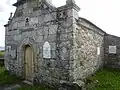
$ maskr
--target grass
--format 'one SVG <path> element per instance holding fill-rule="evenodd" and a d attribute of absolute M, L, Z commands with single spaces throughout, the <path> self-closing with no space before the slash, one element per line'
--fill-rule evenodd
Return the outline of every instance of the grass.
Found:
<path fill-rule="evenodd" d="M 96 73 L 97 74 L 93 76 L 88 78 L 87 81 L 90 83 L 88 84 L 87 85 L 88 90 L 120 90 L 120 70 L 112 69 L 104 68 L 106 69 L 101 70 Z"/>
<path fill-rule="evenodd" d="M 6 86 L 16 84 L 20 84 L 21 86 L 22 87 L 17 90 L 54 90 L 54 89 L 50 87 L 45 85 L 33 86 L 27 85 L 23 83 L 22 84 L 22 80 L 14 75 L 11 75 L 7 72 L 9 71 L 6 71 L 4 67 L 0 67 L 0 86 Z"/>
<path fill-rule="evenodd" d="M 104 68 L 105 69 L 100 70 L 93 76 L 87 78 L 87 82 L 86 84 L 87 90 L 120 90 L 120 70 Z M 21 84 L 21 79 L 13 75 L 11 75 L 7 72 L 9 71 L 6 71 L 4 67 L 0 67 L 0 86 L 10 85 L 15 84 L 20 84 L 22 87 L 17 90 L 54 90 L 54 89 L 44 85 L 32 86 L 26 85 L 22 83 Z"/>
<path fill-rule="evenodd" d="M 13 75 L 11 75 L 7 72 L 9 71 L 6 71 L 4 67 L 0 67 L 0 86 L 8 85 L 15 84 L 20 82 L 20 79 L 17 77 Z"/>
<path fill-rule="evenodd" d="M 0 57 L 4 57 L 5 52 L 4 51 L 0 51 Z"/>

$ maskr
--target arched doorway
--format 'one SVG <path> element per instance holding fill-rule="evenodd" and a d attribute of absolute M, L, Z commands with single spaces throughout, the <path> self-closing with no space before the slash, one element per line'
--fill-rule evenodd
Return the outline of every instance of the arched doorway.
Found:
<path fill-rule="evenodd" d="M 34 66 L 33 61 L 33 50 L 31 46 L 30 45 L 26 45 L 24 51 L 24 70 L 25 68 L 24 72 L 25 70 L 24 76 L 25 74 L 25 79 L 30 81 L 32 78 L 32 76 L 34 71 L 33 66 L 34 68 L 33 64 Z"/>

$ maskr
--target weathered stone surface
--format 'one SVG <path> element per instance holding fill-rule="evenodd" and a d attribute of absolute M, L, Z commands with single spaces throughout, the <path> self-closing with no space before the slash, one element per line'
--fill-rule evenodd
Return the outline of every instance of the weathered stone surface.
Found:
<path fill-rule="evenodd" d="M 105 36 L 105 46 L 104 44 L 105 50 L 105 66 L 116 68 L 120 68 L 120 48 L 119 50 L 120 46 L 120 37 L 115 36 L 111 35 L 109 35 L 109 34 Z M 116 46 L 116 53 L 110 53 L 109 50 L 109 46 Z"/>
<path fill-rule="evenodd" d="M 85 22 L 83 23 L 88 24 L 87 26 L 83 26 L 82 22 L 78 23 L 80 24 L 77 28 L 75 27 L 73 35 L 74 35 L 73 38 L 73 49 L 71 53 L 72 55 L 73 53 L 73 71 L 70 72 L 73 74 L 74 82 L 78 83 L 80 79 L 81 80 L 85 79 L 88 76 L 92 74 L 99 68 L 103 65 L 104 49 L 103 51 L 104 44 L 104 33 L 103 32 L 97 33 L 95 32 L 97 29 L 98 28 L 93 28 L 93 26 L 90 26 L 89 23 Z M 97 55 L 97 47 L 100 47 L 100 55 Z M 103 35 L 101 34 L 102 33 L 103 33 Z M 79 30 L 76 30 L 77 29 Z"/>
<path fill-rule="evenodd" d="M 80 18 L 78 14 L 79 8 L 74 2 L 74 0 L 67 0 L 67 4 L 61 7 L 57 8 L 56 8 L 49 3 L 52 1 L 45 0 L 45 2 L 42 0 L 41 4 L 34 4 L 39 2 L 37 1 L 39 0 L 32 0 L 32 2 L 30 1 L 26 3 L 20 4 L 18 4 L 15 15 L 9 22 L 6 26 L 6 34 L 5 39 L 6 37 L 5 43 L 6 47 L 5 62 L 5 67 L 9 70 L 11 74 L 15 74 L 24 78 L 25 70 L 25 50 L 28 45 L 32 48 L 34 54 L 33 55 L 33 66 L 34 72 L 32 73 L 31 82 L 48 84 L 56 86 L 60 86 L 64 84 L 70 86 L 68 85 L 73 85 L 75 84 L 79 86 L 83 86 L 84 84 L 83 80 L 88 76 L 92 74 L 102 66 L 103 66 L 104 60 L 103 62 L 104 56 L 104 44 L 105 44 L 105 59 L 107 63 L 109 63 L 107 60 L 109 56 L 112 62 L 116 59 L 118 59 L 118 61 L 114 62 L 115 64 L 120 65 L 119 61 L 119 57 L 120 57 L 118 54 L 112 55 L 108 55 L 108 45 L 116 45 L 117 43 L 117 48 L 118 48 L 120 40 L 115 37 L 111 36 L 106 36 L 105 37 L 106 33 L 96 26 L 87 20 L 83 18 Z M 45 42 L 49 42 L 49 48 L 46 50 L 44 47 Z M 105 43 L 107 40 L 108 40 L 108 43 Z M 44 54 L 46 53 L 47 55 Z"/>

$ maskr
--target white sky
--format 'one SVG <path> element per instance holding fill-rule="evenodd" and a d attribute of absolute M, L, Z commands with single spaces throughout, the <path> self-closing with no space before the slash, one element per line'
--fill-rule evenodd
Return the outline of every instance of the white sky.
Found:
<path fill-rule="evenodd" d="M 87 19 L 105 31 L 110 34 L 117 35 L 115 36 L 120 36 L 120 29 L 119 25 L 120 19 L 120 0 L 75 0 L 77 5 L 81 8 L 80 13 L 79 11 L 79 16 Z M 4 40 L 5 34 L 5 27 L 4 29 L 3 25 L 6 24 L 10 15 L 10 12 L 14 12 L 16 8 L 11 5 L 17 1 L 18 0 L 2 0 L 2 2 L 0 4 L 0 46 L 4 46 L 4 44 L 5 38 Z M 66 0 L 52 0 L 53 4 L 57 7 L 65 4 L 66 2 Z"/>

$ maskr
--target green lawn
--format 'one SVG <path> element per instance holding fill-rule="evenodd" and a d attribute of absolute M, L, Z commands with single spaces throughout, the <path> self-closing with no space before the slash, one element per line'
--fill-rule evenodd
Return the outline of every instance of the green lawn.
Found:
<path fill-rule="evenodd" d="M 9 71 L 6 71 L 4 67 L 0 67 L 0 86 L 9 85 L 17 83 L 21 82 L 20 81 L 20 79 L 13 75 L 11 75 L 7 72 Z"/>
<path fill-rule="evenodd" d="M 4 57 L 5 52 L 1 51 L 0 52 L 0 57 Z"/>
<path fill-rule="evenodd" d="M 120 90 L 120 70 L 113 69 L 109 69 L 107 68 L 102 70 L 101 70 L 96 73 L 97 74 L 93 76 L 88 78 L 88 82 L 91 84 L 88 84 L 87 88 L 88 86 L 88 90 Z"/>
<path fill-rule="evenodd" d="M 106 69 L 99 70 L 95 75 L 88 78 L 87 81 L 87 90 L 120 90 L 120 70 L 110 69 L 104 68 Z M 34 86 L 24 85 L 26 84 L 20 83 L 22 82 L 21 79 L 15 76 L 11 75 L 6 71 L 4 67 L 0 67 L 0 86 L 9 85 L 16 84 L 20 84 L 22 87 L 17 90 L 55 90 L 49 87 L 44 85 Z"/>
<path fill-rule="evenodd" d="M 33 86 L 27 85 L 21 82 L 23 81 L 19 78 L 13 75 L 11 75 L 7 72 L 9 71 L 6 71 L 4 67 L 0 67 L 0 86 L 3 86 L 17 84 L 21 85 L 21 88 L 17 89 L 19 90 L 55 90 L 50 87 L 45 85 Z"/>

